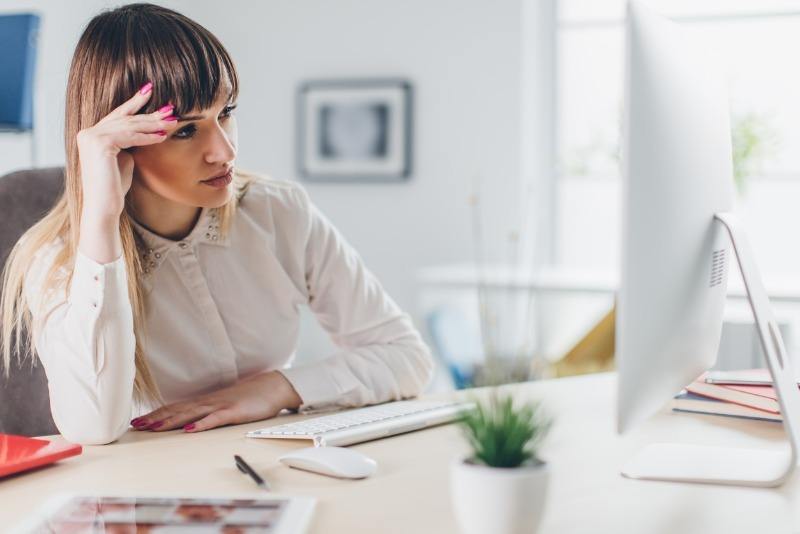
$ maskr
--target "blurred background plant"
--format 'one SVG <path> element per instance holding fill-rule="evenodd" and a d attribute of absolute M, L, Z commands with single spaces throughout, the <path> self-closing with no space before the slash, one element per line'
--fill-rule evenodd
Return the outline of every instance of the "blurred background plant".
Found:
<path fill-rule="evenodd" d="M 776 152 L 780 143 L 778 132 L 769 116 L 753 112 L 749 112 L 741 114 L 735 114 L 731 119 L 733 154 L 734 180 L 738 191 L 741 195 L 746 192 L 748 180 L 760 172 L 764 161 Z"/>
<path fill-rule="evenodd" d="M 514 278 L 522 274 L 521 248 L 524 236 L 519 228 L 511 228 L 503 237 L 504 260 L 498 264 L 490 265 L 487 259 L 481 207 L 480 178 L 476 176 L 473 181 L 473 190 L 467 199 L 471 210 L 474 254 L 482 360 L 474 366 L 465 386 L 470 387 L 480 387 L 527 381 L 542 376 L 546 361 L 535 351 L 534 304 L 534 292 L 531 287 L 522 288 L 514 287 Z M 527 220 L 527 215 L 523 212 L 521 220 Z"/>

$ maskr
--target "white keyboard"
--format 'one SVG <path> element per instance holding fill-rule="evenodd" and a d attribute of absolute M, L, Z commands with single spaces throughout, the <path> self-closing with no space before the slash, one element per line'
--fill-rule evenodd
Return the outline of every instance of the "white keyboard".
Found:
<path fill-rule="evenodd" d="M 407 432 L 454 421 L 465 411 L 474 408 L 473 403 L 425 401 L 397 401 L 318 417 L 248 432 L 247 437 L 258 438 L 301 439 L 312 440 L 315 446 L 344 446 Z"/>

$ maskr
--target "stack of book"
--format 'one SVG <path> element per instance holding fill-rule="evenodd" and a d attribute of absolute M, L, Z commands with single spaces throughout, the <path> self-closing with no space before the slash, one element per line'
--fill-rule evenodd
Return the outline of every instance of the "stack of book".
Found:
<path fill-rule="evenodd" d="M 673 411 L 709 414 L 779 422 L 782 420 L 779 404 L 768 369 L 752 369 L 737 371 L 713 371 L 705 373 L 689 385 L 674 398 L 672 407 Z"/>

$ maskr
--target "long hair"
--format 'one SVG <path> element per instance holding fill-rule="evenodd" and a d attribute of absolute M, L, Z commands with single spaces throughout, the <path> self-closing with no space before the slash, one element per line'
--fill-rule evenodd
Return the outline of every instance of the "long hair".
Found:
<path fill-rule="evenodd" d="M 148 3 L 137 3 L 102 12 L 90 21 L 79 40 L 71 63 L 66 93 L 65 136 L 66 163 L 64 192 L 52 209 L 22 236 L 11 250 L 4 269 L 0 305 L 0 349 L 7 377 L 9 372 L 12 348 L 21 360 L 24 354 L 35 354 L 35 341 L 46 320 L 48 313 L 41 313 L 34 319 L 24 290 L 26 277 L 38 251 L 54 242 L 63 243 L 42 279 L 41 301 L 45 302 L 48 296 L 69 289 L 78 246 L 83 195 L 77 139 L 78 132 L 93 125 L 129 98 L 147 81 L 153 81 L 152 96 L 138 113 L 152 113 L 167 99 L 175 105 L 175 113 L 210 108 L 217 100 L 226 76 L 232 87 L 231 99 L 238 97 L 238 77 L 233 61 L 221 43 L 204 27 L 175 11 Z M 143 271 L 139 251 L 143 244 L 131 222 L 130 205 L 127 198 L 119 223 L 125 265 L 128 275 L 128 291 L 134 318 L 136 376 L 133 395 L 140 400 L 161 400 L 160 394 L 145 358 L 143 343 L 145 336 L 145 301 L 140 279 Z M 236 193 L 229 202 L 219 209 L 221 233 L 228 231 L 239 200 L 256 176 L 235 170 L 233 187 Z"/>

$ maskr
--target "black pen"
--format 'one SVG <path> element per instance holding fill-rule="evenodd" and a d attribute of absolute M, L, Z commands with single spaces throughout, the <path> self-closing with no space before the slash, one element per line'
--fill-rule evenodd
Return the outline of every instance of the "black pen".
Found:
<path fill-rule="evenodd" d="M 255 482 L 258 486 L 266 490 L 266 491 L 270 491 L 271 489 L 268 483 L 264 480 L 247 464 L 243 458 L 238 455 L 234 455 L 235 462 L 237 467 L 241 472 L 250 476 Z"/>

